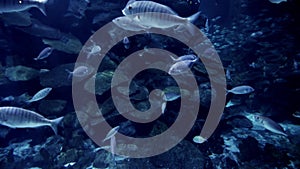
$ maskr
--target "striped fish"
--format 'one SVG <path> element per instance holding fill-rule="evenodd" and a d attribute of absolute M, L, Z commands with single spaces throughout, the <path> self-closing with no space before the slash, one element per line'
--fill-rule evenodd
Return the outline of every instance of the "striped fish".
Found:
<path fill-rule="evenodd" d="M 34 95 L 31 99 L 26 102 L 29 103 L 33 102 L 38 101 L 44 98 L 49 94 L 52 89 L 53 88 L 45 88 L 41 90 Z"/>
<path fill-rule="evenodd" d="M 0 13 L 4 13 L 15 12 L 23 11 L 33 7 L 34 7 L 38 8 L 46 17 L 45 9 L 45 7 L 44 4 L 49 0 L 1 0 L 0 3 Z"/>
<path fill-rule="evenodd" d="M 34 128 L 42 126 L 50 126 L 56 135 L 57 133 L 57 126 L 61 121 L 64 117 L 55 118 L 57 119 L 50 120 L 35 112 L 30 110 L 22 109 L 24 108 L 12 107 L 0 107 L 0 124 L 11 128 Z"/>
<path fill-rule="evenodd" d="M 167 6 L 155 2 L 149 1 L 140 1 L 130 0 L 122 11 L 122 12 L 125 16 L 130 17 L 133 19 L 135 24 L 141 25 L 142 27 L 151 28 L 157 28 L 162 29 L 175 27 L 175 30 L 180 31 L 185 30 L 182 28 L 187 28 L 190 33 L 194 35 L 194 31 L 191 23 L 192 23 L 199 17 L 201 12 L 198 12 L 186 18 L 178 16 L 177 13 Z"/>
<path fill-rule="evenodd" d="M 127 3 L 126 7 L 122 10 L 122 12 L 126 17 L 126 15 L 130 15 L 139 13 L 150 12 L 164 13 L 173 15 L 177 15 L 178 14 L 169 7 L 152 1 L 139 1 L 131 0 Z"/>

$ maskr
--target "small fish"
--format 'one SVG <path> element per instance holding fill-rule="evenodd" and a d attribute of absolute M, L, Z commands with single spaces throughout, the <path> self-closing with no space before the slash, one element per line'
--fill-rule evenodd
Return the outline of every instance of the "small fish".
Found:
<path fill-rule="evenodd" d="M 193 142 L 200 144 L 205 143 L 203 142 L 207 141 L 207 139 L 202 137 L 203 136 L 198 135 L 200 136 L 196 136 L 193 138 Z"/>
<path fill-rule="evenodd" d="M 0 124 L 11 128 L 34 128 L 42 126 L 50 126 L 56 135 L 57 135 L 57 126 L 61 121 L 64 117 L 60 117 L 52 120 L 48 119 L 37 113 L 33 111 L 21 108 L 15 107 L 0 107 Z"/>
<path fill-rule="evenodd" d="M 206 19 L 205 26 L 205 31 L 208 32 L 209 32 L 209 21 L 210 20 Z"/>
<path fill-rule="evenodd" d="M 259 123 L 266 129 L 274 133 L 280 134 L 286 136 L 288 135 L 286 134 L 281 126 L 272 120 L 270 118 L 258 115 L 254 115 L 254 120 Z"/>
<path fill-rule="evenodd" d="M 53 88 L 45 88 L 41 90 L 34 95 L 31 99 L 27 101 L 27 103 L 31 103 L 37 101 L 38 101 L 44 98 L 49 94 L 52 89 Z"/>
<path fill-rule="evenodd" d="M 2 98 L 1 101 L 4 102 L 11 102 L 15 100 L 15 97 L 13 96 L 9 96 Z"/>
<path fill-rule="evenodd" d="M 226 78 L 229 80 L 231 80 L 231 76 L 230 71 L 228 68 L 226 71 Z"/>
<path fill-rule="evenodd" d="M 242 85 L 244 86 L 239 86 L 235 87 L 230 90 L 227 90 L 227 93 L 240 94 L 246 94 L 250 93 L 254 91 L 254 88 L 250 87 L 252 86 Z"/>
<path fill-rule="evenodd" d="M 134 31 L 140 31 L 149 29 L 149 27 L 144 26 L 135 21 L 134 19 L 126 16 L 121 16 L 123 17 L 118 17 L 112 20 L 112 22 L 120 28 L 121 28 L 125 30 Z"/>
<path fill-rule="evenodd" d="M 226 108 L 238 105 L 241 104 L 239 102 L 235 102 L 231 100 L 225 105 Z"/>
<path fill-rule="evenodd" d="M 199 58 L 195 55 L 191 54 L 188 55 L 183 55 L 177 58 L 174 58 L 174 57 L 170 55 L 170 56 L 174 62 L 184 61 L 189 60 L 194 60 Z"/>
<path fill-rule="evenodd" d="M 141 1 L 129 0 L 127 4 L 123 10 L 122 11 L 123 15 L 130 15 L 139 13 L 150 12 L 164 13 L 173 15 L 177 15 L 178 14 L 169 7 L 165 5 L 161 4 L 151 1 Z"/>
<path fill-rule="evenodd" d="M 180 97 L 181 97 L 180 93 L 170 92 L 164 92 L 162 93 L 163 97 L 163 100 L 166 101 L 173 101 L 179 98 Z"/>
<path fill-rule="evenodd" d="M 171 66 L 168 72 L 168 74 L 173 75 L 177 75 L 182 74 L 188 71 L 189 69 L 190 71 L 190 68 L 197 59 L 193 60 L 186 60 L 177 62 Z"/>
<path fill-rule="evenodd" d="M 118 131 L 120 127 L 121 126 L 117 126 L 111 129 L 103 140 L 102 142 L 104 142 L 109 139 L 111 139 L 114 135 L 115 137 L 115 135 Z"/>
<path fill-rule="evenodd" d="M 88 75 L 90 73 L 88 67 L 86 66 L 80 66 L 78 67 L 71 72 L 70 70 L 66 69 L 65 72 L 66 70 L 69 74 L 68 78 L 69 80 L 72 76 L 79 77 L 84 77 Z"/>
<path fill-rule="evenodd" d="M 23 11 L 33 7 L 34 7 L 38 8 L 46 17 L 45 7 L 44 4 L 47 3 L 48 0 L 1 0 L 0 3 L 0 13 L 4 13 L 15 12 Z"/>
<path fill-rule="evenodd" d="M 282 2 L 287 2 L 287 0 L 269 0 L 269 2 L 273 3 L 278 4 Z"/>
<path fill-rule="evenodd" d="M 93 45 L 85 48 L 84 50 L 87 54 L 87 58 L 88 60 L 91 56 L 95 56 L 100 55 L 100 53 L 102 49 L 99 45 L 97 45 L 94 43 Z"/>
<path fill-rule="evenodd" d="M 261 31 L 256 31 L 258 32 L 253 32 L 250 36 L 253 38 L 257 38 L 262 36 L 263 34 L 263 32 Z"/>
<path fill-rule="evenodd" d="M 41 60 L 46 58 L 51 55 L 51 54 L 53 50 L 53 48 L 49 47 L 47 47 L 43 49 L 36 58 L 33 59 L 36 60 Z"/>
<path fill-rule="evenodd" d="M 129 49 L 130 45 L 130 41 L 129 41 L 128 37 L 124 37 L 122 41 L 123 44 L 125 49 Z"/>

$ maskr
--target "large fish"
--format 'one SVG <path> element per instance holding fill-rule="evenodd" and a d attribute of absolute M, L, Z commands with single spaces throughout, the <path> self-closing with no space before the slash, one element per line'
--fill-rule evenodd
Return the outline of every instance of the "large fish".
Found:
<path fill-rule="evenodd" d="M 284 131 L 282 127 L 271 119 L 270 118 L 258 115 L 254 115 L 254 120 L 257 122 L 266 129 L 274 133 L 280 134 L 286 136 L 288 135 L 284 132 Z"/>
<path fill-rule="evenodd" d="M 33 111 L 24 109 L 23 108 L 13 107 L 0 107 L 0 124 L 12 128 L 34 128 L 42 126 L 49 126 L 51 127 L 55 134 L 57 134 L 57 126 L 61 121 L 64 117 L 60 117 L 52 120 L 48 119 L 37 113 Z"/>
<path fill-rule="evenodd" d="M 28 9 L 34 7 L 38 8 L 46 17 L 45 7 L 44 4 L 49 0 L 1 0 L 0 3 L 0 13 L 4 13 L 15 12 L 23 11 Z"/>
<path fill-rule="evenodd" d="M 124 29 L 125 30 L 134 31 L 138 31 L 145 30 L 149 29 L 149 28 L 140 24 L 134 20 L 134 19 L 127 16 L 120 16 L 122 17 L 118 17 L 112 20 L 113 23 L 115 24 L 120 28 Z"/>
<path fill-rule="evenodd" d="M 125 8 L 122 11 L 123 14 L 126 15 L 130 15 L 139 13 L 150 12 L 166 13 L 167 14 L 176 15 L 178 14 L 169 7 L 152 1 L 141 1 L 129 0 Z"/>
<path fill-rule="evenodd" d="M 151 28 L 158 28 L 162 29 L 166 28 L 177 27 L 176 29 L 179 30 L 183 27 L 181 26 L 186 26 L 192 34 L 191 22 L 193 22 L 200 16 L 200 12 L 198 12 L 194 14 L 187 18 L 184 18 L 179 16 L 170 8 L 164 5 L 150 1 L 129 1 L 125 8 L 122 11 L 123 14 L 129 17 L 132 17 L 135 21 L 137 23 L 146 27 Z"/>

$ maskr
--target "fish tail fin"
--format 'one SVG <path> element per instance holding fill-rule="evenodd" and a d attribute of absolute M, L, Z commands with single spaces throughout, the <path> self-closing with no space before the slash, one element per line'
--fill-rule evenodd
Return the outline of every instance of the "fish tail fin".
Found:
<path fill-rule="evenodd" d="M 72 72 L 70 70 L 66 69 L 65 70 L 68 74 L 68 80 L 71 79 L 72 75 Z"/>
<path fill-rule="evenodd" d="M 174 62 L 176 59 L 177 58 L 175 58 L 171 55 L 169 55 Z"/>
<path fill-rule="evenodd" d="M 57 127 L 60 122 L 61 122 L 64 117 L 63 116 L 52 120 L 50 120 L 51 124 L 50 126 L 54 132 L 56 136 L 57 134 Z"/>
<path fill-rule="evenodd" d="M 187 20 L 192 23 L 194 23 L 200 15 L 201 13 L 199 10 L 198 12 L 188 17 Z"/>
<path fill-rule="evenodd" d="M 41 12 L 43 15 L 47 16 L 46 11 L 46 9 L 44 3 L 40 3 L 42 4 L 38 5 L 38 7 L 37 7 Z"/>

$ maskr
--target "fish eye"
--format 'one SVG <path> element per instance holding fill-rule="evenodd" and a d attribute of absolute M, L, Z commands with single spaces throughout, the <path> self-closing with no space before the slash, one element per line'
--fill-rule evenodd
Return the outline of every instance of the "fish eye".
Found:
<path fill-rule="evenodd" d="M 132 6 L 130 6 L 129 5 L 128 10 L 132 10 Z"/>
<path fill-rule="evenodd" d="M 19 0 L 18 3 L 21 4 L 22 4 L 22 0 Z"/>

